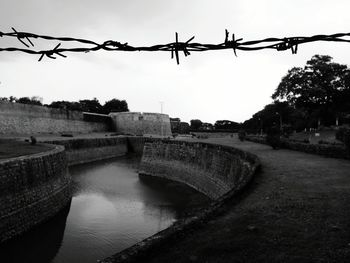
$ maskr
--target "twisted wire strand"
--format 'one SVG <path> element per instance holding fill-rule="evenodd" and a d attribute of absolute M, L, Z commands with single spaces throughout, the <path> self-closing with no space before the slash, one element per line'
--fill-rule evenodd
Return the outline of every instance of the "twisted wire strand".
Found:
<path fill-rule="evenodd" d="M 242 39 L 235 39 L 234 33 L 229 40 L 229 32 L 225 29 L 225 39 L 223 43 L 215 44 L 208 44 L 191 42 L 195 36 L 184 42 L 179 41 L 178 33 L 175 33 L 175 41 L 167 44 L 161 44 L 149 46 L 132 46 L 127 43 L 123 43 L 112 40 L 108 40 L 101 43 L 86 39 L 69 37 L 57 37 L 37 34 L 26 32 L 19 32 L 12 27 L 13 32 L 4 33 L 0 31 L 0 38 L 6 37 L 11 38 L 16 38 L 26 48 L 8 47 L 0 47 L 0 52 L 21 52 L 34 55 L 40 55 L 39 62 L 45 56 L 51 59 L 56 59 L 57 55 L 63 57 L 67 56 L 63 53 L 76 52 L 91 52 L 103 50 L 108 51 L 125 51 L 129 52 L 138 51 L 147 51 L 151 52 L 158 51 L 165 51 L 171 53 L 171 58 L 176 58 L 177 65 L 180 63 L 179 52 L 182 52 L 186 56 L 190 55 L 190 52 L 200 52 L 214 50 L 232 49 L 237 57 L 237 50 L 244 51 L 254 51 L 266 49 L 274 49 L 278 51 L 291 50 L 293 54 L 297 54 L 298 46 L 302 44 L 321 41 L 334 42 L 343 42 L 350 43 L 350 33 L 339 33 L 328 35 L 315 35 L 310 37 L 300 36 L 296 37 L 274 38 L 267 38 L 258 40 L 244 41 Z M 49 41 L 58 41 L 59 43 L 53 49 L 39 50 L 34 49 L 34 39 L 41 39 Z M 84 44 L 87 47 L 77 47 L 65 48 L 60 46 L 64 42 L 68 42 Z"/>

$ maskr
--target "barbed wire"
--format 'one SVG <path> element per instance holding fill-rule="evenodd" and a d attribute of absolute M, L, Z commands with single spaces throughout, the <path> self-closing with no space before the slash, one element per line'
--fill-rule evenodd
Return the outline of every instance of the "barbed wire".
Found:
<path fill-rule="evenodd" d="M 234 34 L 230 35 L 226 29 L 224 42 L 217 44 L 205 44 L 192 42 L 194 36 L 185 42 L 179 41 L 178 33 L 175 33 L 175 42 L 164 44 L 137 47 L 124 43 L 112 40 L 108 40 L 101 43 L 86 39 L 67 37 L 56 37 L 36 34 L 25 32 L 19 32 L 12 27 L 13 32 L 5 33 L 0 31 L 0 38 L 7 37 L 18 38 L 16 39 L 27 48 L 8 47 L 4 48 L 0 46 L 0 51 L 5 52 L 22 52 L 35 55 L 40 55 L 38 62 L 45 56 L 51 59 L 56 59 L 57 55 L 63 57 L 68 57 L 62 53 L 77 52 L 90 52 L 103 50 L 108 51 L 126 51 L 130 52 L 135 51 L 162 51 L 171 52 L 171 58 L 176 58 L 177 65 L 180 63 L 179 52 L 183 52 L 185 57 L 191 54 L 190 52 L 199 52 L 213 50 L 217 50 L 232 49 L 236 57 L 237 55 L 237 50 L 244 51 L 254 51 L 266 49 L 273 49 L 278 51 L 291 50 L 293 54 L 297 53 L 299 45 L 307 43 L 320 41 L 337 42 L 345 42 L 350 43 L 350 39 L 346 38 L 350 37 L 350 33 L 339 33 L 328 35 L 316 35 L 309 37 L 302 37 L 268 38 L 259 40 L 245 41 L 244 43 L 242 38 L 236 39 Z M 34 50 L 34 39 L 41 39 L 51 41 L 56 41 L 60 42 L 53 49 L 43 50 Z M 67 48 L 61 47 L 62 42 L 73 42 L 87 45 L 87 47 L 77 47 Z"/>

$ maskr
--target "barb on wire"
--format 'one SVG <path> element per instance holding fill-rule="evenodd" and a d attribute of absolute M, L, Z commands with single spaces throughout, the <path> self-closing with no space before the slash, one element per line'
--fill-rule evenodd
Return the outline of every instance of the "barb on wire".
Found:
<path fill-rule="evenodd" d="M 225 39 L 223 43 L 215 44 L 210 44 L 196 43 L 192 42 L 194 36 L 185 42 L 179 41 L 178 32 L 175 33 L 175 42 L 167 44 L 161 44 L 150 46 L 132 46 L 127 43 L 123 43 L 113 40 L 108 40 L 100 44 L 92 40 L 68 37 L 58 37 L 41 35 L 25 32 L 19 32 L 12 27 L 13 32 L 5 33 L 0 31 L 0 38 L 9 38 L 14 37 L 26 48 L 8 47 L 4 48 L 0 47 L 0 52 L 23 52 L 23 53 L 40 55 L 39 62 L 45 56 L 51 59 L 56 59 L 57 56 L 67 57 L 62 53 L 77 52 L 84 52 L 84 53 L 103 50 L 108 51 L 147 51 L 151 52 L 158 51 L 162 51 L 171 52 L 171 59 L 175 56 L 177 64 L 180 64 L 179 53 L 182 51 L 185 57 L 191 54 L 192 51 L 197 52 L 216 50 L 232 49 L 236 57 L 237 55 L 237 50 L 244 51 L 254 51 L 266 49 L 273 49 L 279 51 L 291 50 L 292 54 L 296 54 L 300 45 L 302 44 L 321 41 L 336 42 L 343 42 L 350 43 L 350 33 L 339 33 L 328 35 L 316 35 L 309 37 L 299 37 L 271 38 L 243 42 L 242 38 L 236 39 L 234 33 L 229 41 L 229 32 L 225 29 Z M 60 42 L 53 49 L 45 50 L 34 50 L 34 44 L 31 39 L 39 39 L 47 41 L 56 41 Z M 60 47 L 63 42 L 69 42 L 86 45 L 83 47 L 72 47 L 70 48 Z"/>
<path fill-rule="evenodd" d="M 17 37 L 18 40 L 24 45 L 28 48 L 29 48 L 29 45 L 22 40 L 22 38 L 26 39 L 34 48 L 34 45 L 29 38 L 28 34 L 26 33 L 20 33 L 15 30 L 16 29 L 12 27 L 12 29 Z"/>

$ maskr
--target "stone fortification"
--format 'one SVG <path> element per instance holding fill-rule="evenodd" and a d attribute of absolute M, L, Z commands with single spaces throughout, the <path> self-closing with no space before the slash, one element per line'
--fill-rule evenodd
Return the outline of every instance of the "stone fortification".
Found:
<path fill-rule="evenodd" d="M 22 233 L 54 216 L 60 210 L 68 204 L 71 198 L 71 190 L 70 185 L 71 179 L 67 169 L 66 155 L 62 146 L 56 146 L 54 149 L 38 154 L 8 159 L 0 161 L 0 242 L 7 240 Z"/>
<path fill-rule="evenodd" d="M 242 188 L 254 173 L 259 162 L 255 156 L 234 148 L 210 144 L 200 143 L 193 143 L 177 141 L 162 141 L 164 142 L 147 143 L 145 144 L 139 173 L 161 177 L 185 183 L 212 198 L 216 199 L 224 195 L 233 189 Z"/>
<path fill-rule="evenodd" d="M 241 150 L 226 146 L 203 143 L 166 140 L 153 140 L 153 141 L 130 137 L 129 143 L 137 152 L 143 144 L 144 149 L 140 167 L 140 174 L 148 176 L 157 176 L 185 183 L 204 193 L 215 200 L 209 207 L 205 209 L 195 216 L 184 221 L 179 221 L 168 228 L 102 261 L 104 263 L 131 262 L 140 262 L 144 261 L 144 257 L 162 249 L 163 244 L 171 242 L 179 236 L 185 235 L 187 231 L 192 232 L 197 227 L 220 211 L 224 204 L 231 200 L 238 193 L 250 182 L 260 165 L 259 159 L 254 155 Z"/>
<path fill-rule="evenodd" d="M 17 103 L 5 102 L 0 102 L 0 134 L 24 134 L 47 133 L 57 133 L 64 132 L 79 133 L 102 132 L 109 131 L 109 123 L 106 122 L 106 117 L 100 116 L 84 116 L 84 112 L 74 111 L 70 111 L 61 109 L 57 109 L 40 106 Z M 101 119 L 102 121 L 96 120 Z"/>
<path fill-rule="evenodd" d="M 80 139 L 61 140 L 51 141 L 45 141 L 45 143 L 56 144 L 64 146 L 66 150 L 66 154 L 67 158 L 68 166 L 90 162 L 100 160 L 122 156 L 128 153 L 128 145 L 126 137 L 117 137 L 115 138 L 102 138 Z"/>
<path fill-rule="evenodd" d="M 153 113 L 128 112 L 121 112 L 119 113 L 110 113 L 109 115 L 111 116 L 113 125 L 115 131 L 127 134 L 140 135 L 154 135 L 167 137 L 172 135 L 171 131 L 170 122 L 169 116 L 165 114 Z"/>

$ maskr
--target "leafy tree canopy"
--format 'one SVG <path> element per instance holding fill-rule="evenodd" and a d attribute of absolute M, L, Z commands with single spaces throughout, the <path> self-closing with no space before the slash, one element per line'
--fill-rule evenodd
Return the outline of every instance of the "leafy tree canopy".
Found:
<path fill-rule="evenodd" d="M 321 55 L 314 55 L 306 64 L 305 68 L 296 67 L 292 68 L 283 78 L 273 95 L 272 98 L 276 100 L 285 100 L 296 107 L 317 108 L 324 105 L 337 109 L 340 105 L 336 105 L 339 95 L 350 89 L 350 72 L 348 66 L 332 62 L 332 57 Z"/>
<path fill-rule="evenodd" d="M 276 90 L 272 96 L 272 98 L 278 101 L 286 101 L 296 109 L 304 111 L 309 118 L 315 118 L 322 119 L 325 125 L 329 125 L 335 122 L 336 117 L 350 112 L 350 71 L 347 65 L 336 63 L 332 61 L 332 57 L 324 55 L 314 55 L 306 64 L 304 68 L 298 67 L 292 68 L 282 79 Z"/>
<path fill-rule="evenodd" d="M 124 100 L 113 99 L 108 101 L 103 105 L 103 112 L 107 114 L 111 112 L 125 112 L 129 111 L 127 102 Z"/>
<path fill-rule="evenodd" d="M 197 119 L 194 119 L 190 121 L 190 126 L 192 130 L 199 130 L 201 128 L 202 124 L 203 124 L 201 120 Z"/>

